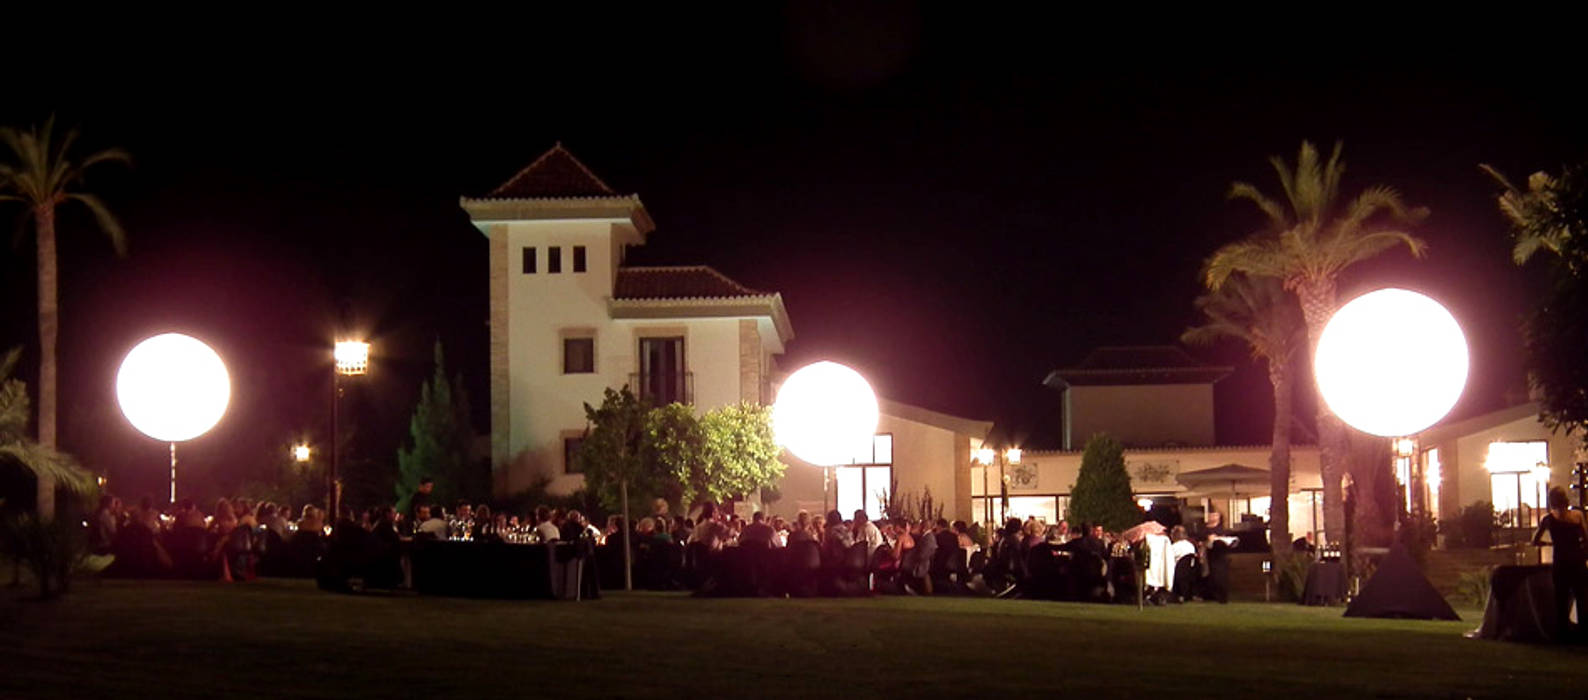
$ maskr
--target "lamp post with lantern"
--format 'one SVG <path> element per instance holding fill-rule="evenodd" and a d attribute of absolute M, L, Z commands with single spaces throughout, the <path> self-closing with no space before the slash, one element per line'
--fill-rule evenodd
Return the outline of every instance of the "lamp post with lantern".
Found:
<path fill-rule="evenodd" d="M 1022 450 L 1017 447 L 1011 447 L 1001 452 L 985 446 L 975 451 L 974 460 L 983 466 L 982 473 L 982 493 L 984 501 L 984 520 L 994 527 L 1006 519 L 1009 506 L 1007 465 L 1020 465 Z M 1000 516 L 997 522 L 992 521 L 990 493 L 988 487 L 988 469 L 995 464 L 998 466 L 1000 475 Z"/>
<path fill-rule="evenodd" d="M 333 354 L 334 364 L 331 444 L 328 491 L 327 497 L 330 522 L 335 523 L 340 515 L 340 486 L 338 475 L 340 448 L 338 431 L 339 425 L 339 405 L 343 390 L 343 377 L 360 376 L 367 373 L 370 351 L 370 343 L 358 340 L 342 340 L 335 343 Z M 308 450 L 306 444 L 303 448 L 305 456 Z"/>

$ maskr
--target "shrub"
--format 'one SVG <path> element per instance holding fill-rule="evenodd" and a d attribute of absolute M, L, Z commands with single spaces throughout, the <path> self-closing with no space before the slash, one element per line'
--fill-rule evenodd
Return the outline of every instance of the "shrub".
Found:
<path fill-rule="evenodd" d="M 1448 519 L 1440 524 L 1440 532 L 1446 536 L 1445 544 L 1449 548 L 1489 548 L 1495 543 L 1496 519 L 1492 504 L 1486 501 L 1481 501 L 1463 508 L 1452 518 Z"/>
<path fill-rule="evenodd" d="M 1293 602 L 1302 602 L 1302 598 L 1313 561 L 1310 556 L 1298 555 L 1289 557 L 1277 572 L 1277 585 L 1281 599 Z"/>
<path fill-rule="evenodd" d="M 1132 492 L 1130 476 L 1127 472 L 1121 443 L 1108 435 L 1099 433 L 1091 438 L 1084 449 L 1080 469 L 1072 491 L 1070 506 L 1071 521 L 1102 524 L 1109 531 L 1120 532 L 1140 523 L 1143 518 Z"/>
<path fill-rule="evenodd" d="M 64 511 L 52 520 L 42 521 L 30 513 L 8 515 L 0 523 L 7 552 L 20 566 L 26 566 L 38 584 L 41 598 L 50 598 L 69 590 L 71 574 L 79 568 L 88 554 L 86 531 L 79 518 Z"/>
<path fill-rule="evenodd" d="M 1459 574 L 1454 598 L 1480 608 L 1486 604 L 1490 593 L 1490 585 L 1493 572 L 1495 567 L 1485 567 L 1477 570 L 1466 571 Z"/>

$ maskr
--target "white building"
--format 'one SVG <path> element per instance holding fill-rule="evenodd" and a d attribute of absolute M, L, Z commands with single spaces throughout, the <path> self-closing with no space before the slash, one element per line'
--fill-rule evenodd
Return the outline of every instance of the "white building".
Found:
<path fill-rule="evenodd" d="M 1485 500 L 1492 504 L 1502 524 L 1518 527 L 1534 527 L 1546 508 L 1545 499 L 1550 486 L 1568 486 L 1574 482 L 1572 474 L 1580 441 L 1547 428 L 1539 421 L 1539 405 L 1530 402 L 1460 421 L 1437 425 L 1416 437 L 1416 455 L 1429 483 L 1428 503 L 1436 518 L 1453 517 L 1459 509 Z M 1404 463 L 1398 465 L 1398 476 L 1405 482 L 1407 469 Z M 1568 488 L 1574 504 L 1578 501 L 1575 493 Z"/>
<path fill-rule="evenodd" d="M 497 494 L 510 494 L 547 477 L 552 493 L 570 493 L 584 483 L 569 459 L 586 427 L 584 403 L 599 404 L 604 388 L 625 386 L 659 403 L 679 401 L 707 409 L 739 401 L 766 401 L 774 357 L 794 335 L 780 295 L 748 289 L 708 267 L 628 267 L 623 264 L 627 247 L 642 244 L 654 226 L 638 196 L 617 194 L 558 144 L 484 198 L 463 198 L 461 205 L 489 242 L 492 457 Z"/>
<path fill-rule="evenodd" d="M 604 389 L 627 385 L 657 403 L 684 402 L 704 410 L 742 401 L 771 403 L 777 372 L 775 359 L 795 335 L 780 294 L 751 289 L 706 266 L 634 267 L 623 264 L 628 246 L 642 245 L 654 226 L 638 196 L 618 194 L 558 144 L 484 198 L 463 198 L 460 204 L 489 242 L 491 445 L 495 493 L 506 496 L 548 478 L 551 493 L 569 493 L 584 485 L 570 458 L 586 428 L 584 403 L 599 404 Z M 886 401 L 873 454 L 856 456 L 855 464 L 835 469 L 824 489 L 824 471 L 786 456 L 790 468 L 769 511 L 792 516 L 799 508 L 817 512 L 825 505 L 877 511 L 876 493 L 897 481 L 900 492 L 934 494 L 950 517 L 967 517 L 970 494 L 964 465 L 990 425 Z"/>

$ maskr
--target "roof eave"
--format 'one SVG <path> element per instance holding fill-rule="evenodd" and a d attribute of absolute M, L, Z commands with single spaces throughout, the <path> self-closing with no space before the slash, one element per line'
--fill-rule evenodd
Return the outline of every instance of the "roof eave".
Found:
<path fill-rule="evenodd" d="M 492 223 L 562 219 L 627 219 L 642 237 L 655 229 L 654 223 L 638 195 L 543 198 L 505 198 L 491 197 L 481 198 L 459 197 L 459 205 L 477 226 Z"/>

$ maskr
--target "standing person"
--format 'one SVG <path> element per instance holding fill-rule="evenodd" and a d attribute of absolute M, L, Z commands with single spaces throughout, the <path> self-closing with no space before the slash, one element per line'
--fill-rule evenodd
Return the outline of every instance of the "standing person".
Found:
<path fill-rule="evenodd" d="M 1532 541 L 1535 546 L 1541 545 L 1544 533 L 1548 532 L 1553 549 L 1552 575 L 1554 587 L 1557 627 L 1561 641 L 1573 639 L 1576 635 L 1572 630 L 1569 619 L 1572 603 L 1576 603 L 1580 630 L 1588 616 L 1588 528 L 1582 512 L 1569 509 L 1569 500 L 1563 488 L 1556 486 L 1549 491 L 1547 502 L 1549 510 L 1539 524 Z"/>
<path fill-rule="evenodd" d="M 112 550 L 112 545 L 116 538 L 116 534 L 120 524 L 120 515 L 122 508 L 122 503 L 120 499 L 107 493 L 101 496 L 99 507 L 94 514 L 90 536 L 90 543 L 94 554 L 109 554 Z"/>
<path fill-rule="evenodd" d="M 411 519 L 415 519 L 421 506 L 431 507 L 435 506 L 432 494 L 434 483 L 432 477 L 424 476 L 420 478 L 416 492 L 410 498 L 408 513 L 403 514 Z"/>
<path fill-rule="evenodd" d="M 865 541 L 868 559 L 883 542 L 882 534 L 875 524 L 869 521 L 869 515 L 862 509 L 858 509 L 854 512 L 853 527 L 853 534 L 855 541 Z"/>

